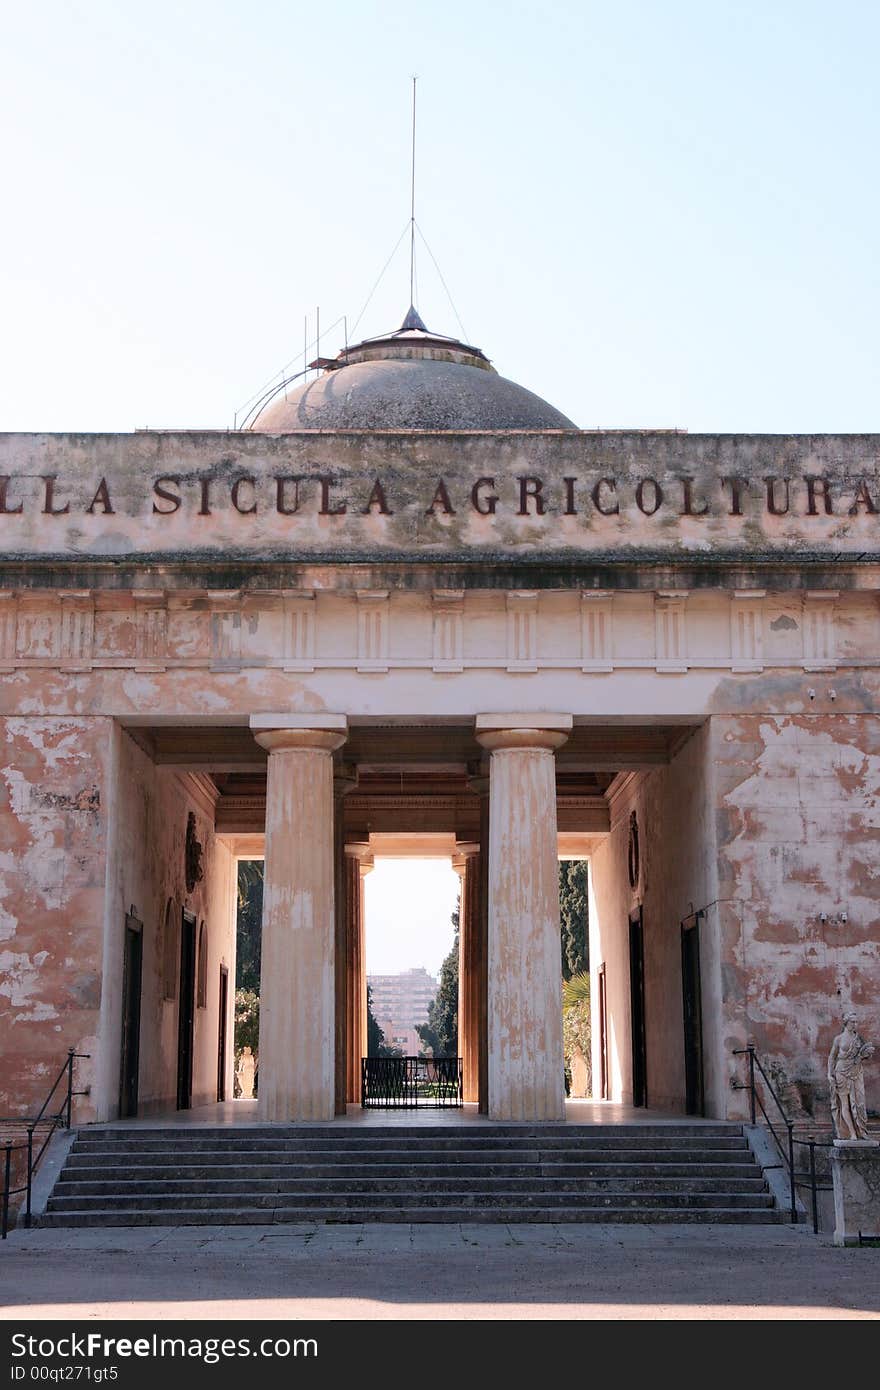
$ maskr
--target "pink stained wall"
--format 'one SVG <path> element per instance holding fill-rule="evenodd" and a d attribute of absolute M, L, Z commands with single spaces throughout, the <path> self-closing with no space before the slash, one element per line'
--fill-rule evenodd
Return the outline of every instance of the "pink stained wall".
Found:
<path fill-rule="evenodd" d="M 0 719 L 0 1057 L 0 1114 L 34 1113 L 42 1104 L 71 1046 L 90 1058 L 77 1064 L 76 1089 L 92 1088 L 97 1060 L 102 987 L 102 935 L 113 721 L 109 719 L 39 716 Z M 77 1100 L 77 1114 L 83 1121 L 94 1117 L 94 1095 Z"/>
<path fill-rule="evenodd" d="M 790 1116 L 829 1122 L 826 1058 L 845 1011 L 855 1011 L 860 1032 L 877 1043 L 880 990 L 880 949 L 878 899 L 880 887 L 880 719 L 876 714 L 817 715 L 765 715 L 719 716 L 712 719 L 712 752 L 716 790 L 725 1032 L 724 1049 L 732 1077 L 743 1078 L 743 1058 L 733 1064 L 731 1051 L 751 1040 L 772 1075 Z M 868 1111 L 880 1109 L 880 1067 L 875 1056 L 865 1067 Z M 743 1093 L 730 1092 L 732 1113 L 743 1114 Z"/>
<path fill-rule="evenodd" d="M 880 718 L 873 714 L 817 715 L 714 715 L 684 746 L 668 766 L 637 775 L 614 801 L 611 833 L 591 858 L 591 968 L 606 962 L 610 1098 L 631 1100 L 631 1065 L 628 915 L 641 901 L 644 916 L 648 1105 L 680 1110 L 684 1104 L 680 920 L 701 908 L 700 939 L 706 1114 L 744 1119 L 746 1059 L 734 1053 L 752 1042 L 793 1120 L 830 1124 L 826 1070 L 827 1052 L 847 1010 L 855 1011 L 861 1033 L 875 1042 L 880 980 L 878 932 L 880 753 Z M 637 890 L 629 889 L 626 857 L 631 810 L 639 817 L 642 870 Z M 880 1109 L 880 1068 L 868 1061 L 865 1076 L 869 1112 Z M 594 1027 L 594 1076 L 599 1077 L 599 1026 Z"/>

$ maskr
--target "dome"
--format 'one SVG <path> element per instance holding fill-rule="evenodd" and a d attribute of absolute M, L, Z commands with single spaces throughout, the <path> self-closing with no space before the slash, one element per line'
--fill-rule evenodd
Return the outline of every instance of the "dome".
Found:
<path fill-rule="evenodd" d="M 400 330 L 345 348 L 334 360 L 318 359 L 321 376 L 292 388 L 280 388 L 259 411 L 250 430 L 277 433 L 311 430 L 572 430 L 577 428 L 567 417 L 532 392 L 500 376 L 480 349 L 428 331 L 416 311 L 411 308 Z"/>

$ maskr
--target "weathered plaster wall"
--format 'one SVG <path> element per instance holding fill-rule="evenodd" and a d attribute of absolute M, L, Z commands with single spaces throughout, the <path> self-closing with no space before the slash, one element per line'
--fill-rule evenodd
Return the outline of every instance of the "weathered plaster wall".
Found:
<path fill-rule="evenodd" d="M 632 776 L 612 803 L 612 830 L 591 858 L 590 947 L 593 999 L 598 999 L 597 970 L 605 963 L 608 1018 L 609 1099 L 630 1101 L 632 1097 L 631 1017 L 628 925 L 630 913 L 641 905 L 643 912 L 648 1105 L 683 1111 L 685 1100 L 681 967 L 681 921 L 717 898 L 708 727 L 704 725 L 690 737 L 669 766 Z M 716 916 L 710 911 L 700 924 L 700 934 L 707 1114 L 724 1114 L 725 1101 L 719 1062 L 720 1036 L 719 984 Z M 630 886 L 628 870 L 629 823 L 634 810 L 639 827 L 640 871 L 635 889 Z M 599 1028 L 593 1027 L 593 1075 L 599 1078 Z"/>
<path fill-rule="evenodd" d="M 880 990 L 880 834 L 880 717 L 872 713 L 839 715 L 823 710 L 813 715 L 754 714 L 712 719 L 712 751 L 717 800 L 716 820 L 726 1020 L 724 1046 L 726 1055 L 751 1039 L 781 1086 L 789 1111 L 828 1120 L 826 1058 L 843 1013 L 852 1007 L 865 1034 L 876 1039 Z M 868 1109 L 880 1109 L 880 1068 L 870 1063 L 866 1068 Z"/>
<path fill-rule="evenodd" d="M 41 716 L 0 719 L 0 1057 L 0 1114 L 30 1113 L 42 1103 L 71 1046 L 91 1059 L 77 1064 L 78 1087 L 91 1086 L 96 1062 L 98 1022 L 101 995 L 103 897 L 112 721 L 106 718 L 78 717 L 54 718 Z M 93 1118 L 93 1099 L 87 1096 L 76 1105 L 82 1119 Z"/>
<path fill-rule="evenodd" d="M 227 1094 L 231 1096 L 232 1016 L 235 962 L 235 866 L 228 848 L 213 833 L 212 805 L 206 793 L 190 780 L 156 767 L 122 730 L 114 730 L 114 816 L 106 904 L 104 961 L 105 989 L 101 1023 L 101 1060 L 96 1099 L 99 1118 L 112 1118 L 118 1111 L 123 947 L 126 912 L 133 912 L 143 923 L 143 972 L 139 1072 L 139 1105 L 143 1111 L 172 1108 L 176 1105 L 179 986 L 180 926 L 183 907 L 196 915 L 197 931 L 204 920 L 208 927 L 207 1007 L 195 1010 L 193 1104 L 216 1101 L 220 964 L 229 968 L 228 1065 Z M 187 894 L 184 866 L 185 831 L 190 810 L 196 814 L 197 837 L 203 847 L 203 879 Z M 170 954 L 172 999 L 166 998 L 166 945 Z M 166 942 L 166 930 L 174 939 Z"/>

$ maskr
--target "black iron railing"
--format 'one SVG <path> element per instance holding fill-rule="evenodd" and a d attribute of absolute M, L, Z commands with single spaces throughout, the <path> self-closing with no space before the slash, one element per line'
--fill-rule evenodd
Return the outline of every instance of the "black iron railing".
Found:
<path fill-rule="evenodd" d="M 819 1232 L 818 1192 L 832 1190 L 830 1185 L 819 1181 L 816 1164 L 816 1148 L 831 1149 L 832 1143 L 818 1140 L 813 1136 L 806 1139 L 795 1138 L 794 1124 L 787 1116 L 781 1101 L 753 1046 L 736 1050 L 733 1055 L 748 1055 L 748 1082 L 734 1084 L 736 1089 L 745 1089 L 749 1092 L 751 1125 L 757 1125 L 759 1112 L 779 1151 L 781 1162 L 777 1165 L 765 1165 L 765 1171 L 773 1166 L 786 1172 L 788 1180 L 790 1221 L 795 1224 L 798 1220 L 797 1201 L 797 1188 L 809 1188 L 811 1196 L 811 1211 L 814 1234 Z M 758 1082 L 759 1077 L 775 1107 L 775 1122 L 768 1113 Z M 796 1164 L 795 1148 L 804 1148 L 808 1150 L 806 1171 L 799 1170 Z"/>
<path fill-rule="evenodd" d="M 31 1224 L 32 1190 L 33 1176 L 56 1129 L 71 1128 L 72 1104 L 74 1096 L 87 1094 L 73 1089 L 74 1061 L 88 1059 L 89 1054 L 78 1054 L 70 1048 L 66 1059 L 37 1116 L 0 1117 L 0 1125 L 8 1134 L 10 1127 L 24 1132 L 24 1138 L 18 1142 L 8 1138 L 2 1145 L 3 1184 L 0 1217 L 0 1231 L 3 1240 L 7 1238 L 11 1199 L 24 1193 L 24 1224 L 29 1228 Z M 64 1085 L 60 1106 L 56 1112 L 49 1109 L 63 1081 Z M 14 1187 L 13 1164 L 20 1167 L 25 1181 Z M 14 1159 L 13 1155 L 25 1155 L 23 1159 Z"/>
<path fill-rule="evenodd" d="M 362 1059 L 362 1107 L 367 1108 L 435 1108 L 458 1107 L 463 1106 L 462 1059 L 457 1057 L 368 1057 Z"/>

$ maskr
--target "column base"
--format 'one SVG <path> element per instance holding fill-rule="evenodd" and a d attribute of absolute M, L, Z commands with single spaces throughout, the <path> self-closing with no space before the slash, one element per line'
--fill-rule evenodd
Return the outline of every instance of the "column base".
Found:
<path fill-rule="evenodd" d="M 503 1123 L 520 1122 L 538 1124 L 547 1124 L 563 1122 L 566 1120 L 564 1101 L 560 1109 L 551 1108 L 539 1113 L 534 1109 L 527 1110 L 521 1107 L 500 1105 L 496 1106 L 489 1105 L 488 1118 L 492 1121 Z"/>

